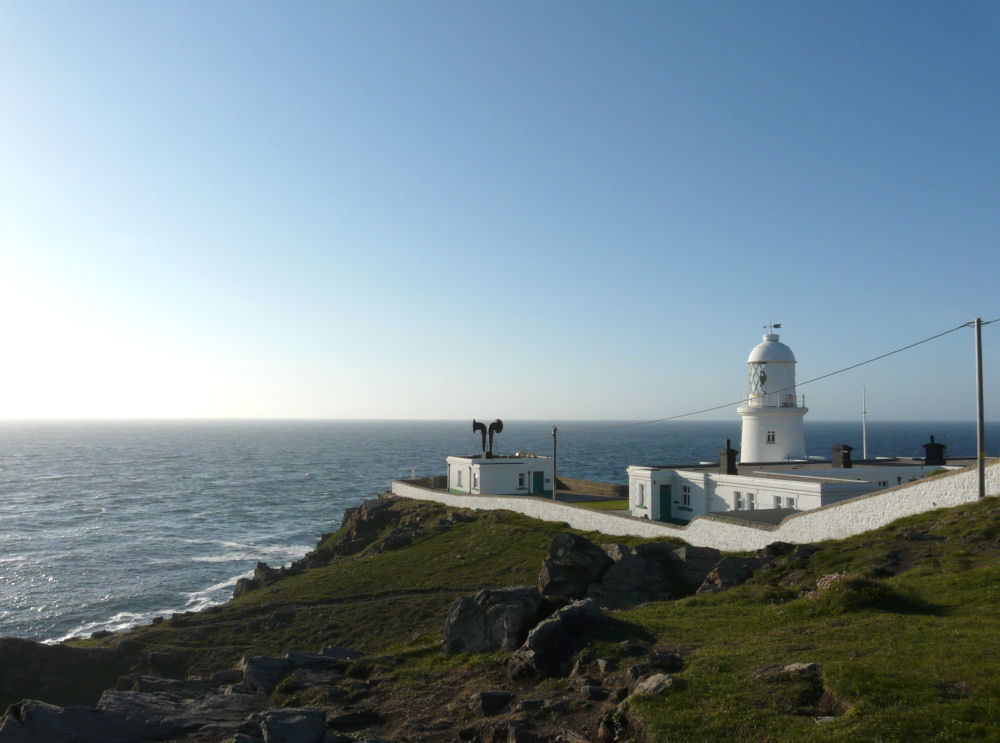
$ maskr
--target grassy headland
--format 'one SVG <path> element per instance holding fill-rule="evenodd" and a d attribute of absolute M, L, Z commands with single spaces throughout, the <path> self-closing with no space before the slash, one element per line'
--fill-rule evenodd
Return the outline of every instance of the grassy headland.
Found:
<path fill-rule="evenodd" d="M 649 648 L 670 649 L 685 658 L 678 684 L 665 693 L 633 700 L 630 713 L 645 724 L 652 740 L 869 741 L 1000 739 L 1000 679 L 994 654 L 1000 635 L 1000 501 L 990 499 L 973 505 L 915 516 L 850 539 L 824 542 L 812 557 L 789 560 L 757 573 L 745 584 L 711 596 L 690 596 L 612 613 L 621 623 L 588 638 L 588 652 L 616 667 L 633 662 L 635 639 Z M 233 667 L 244 654 L 276 655 L 289 648 L 314 652 L 324 645 L 348 646 L 366 653 L 353 670 L 354 677 L 378 680 L 375 696 L 384 713 L 399 712 L 391 739 L 434 740 L 418 733 L 450 719 L 460 723 L 469 716 L 467 699 L 475 689 L 498 688 L 545 696 L 570 693 L 569 680 L 553 679 L 517 685 L 505 672 L 506 653 L 445 658 L 439 652 L 445 616 L 454 599 L 482 588 L 535 583 L 552 538 L 566 527 L 502 511 L 472 513 L 456 521 L 444 505 L 400 501 L 391 506 L 394 520 L 355 553 L 337 554 L 345 530 L 325 538 L 314 554 L 324 565 L 270 582 L 219 607 L 77 644 L 123 648 L 142 659 L 135 670 L 184 675 L 209 673 Z M 279 687 L 273 699 L 281 704 L 337 707 L 344 697 L 313 688 L 300 692 Z M 766 672 L 796 662 L 822 664 L 818 681 Z M 602 703 L 581 701 L 572 707 L 578 723 L 589 714 L 593 732 Z M 598 543 L 645 541 L 589 534 Z"/>

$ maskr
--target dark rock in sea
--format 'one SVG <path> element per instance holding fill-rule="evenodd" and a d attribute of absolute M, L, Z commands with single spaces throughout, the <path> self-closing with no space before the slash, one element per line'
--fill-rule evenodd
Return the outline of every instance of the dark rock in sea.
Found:
<path fill-rule="evenodd" d="M 473 596 L 459 598 L 452 604 L 446 619 L 442 649 L 443 654 L 491 652 L 502 649 L 514 650 L 524 641 L 530 628 L 536 623 L 543 601 L 537 589 L 528 586 L 495 590 L 483 589 Z"/>
<path fill-rule="evenodd" d="M 584 537 L 568 533 L 562 533 L 554 536 L 548 555 L 544 560 L 539 580 L 539 589 L 542 594 L 548 596 L 564 596 L 570 598 L 584 598 L 591 583 L 600 583 L 605 570 L 612 565 L 613 561 L 600 547 Z"/>

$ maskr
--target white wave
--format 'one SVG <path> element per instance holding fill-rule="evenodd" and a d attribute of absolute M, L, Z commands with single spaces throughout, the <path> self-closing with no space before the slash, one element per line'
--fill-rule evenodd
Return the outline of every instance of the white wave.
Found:
<path fill-rule="evenodd" d="M 205 563 L 220 563 L 240 561 L 257 561 L 262 558 L 258 552 L 233 552 L 216 555 L 199 556 L 191 558 L 192 562 Z"/>

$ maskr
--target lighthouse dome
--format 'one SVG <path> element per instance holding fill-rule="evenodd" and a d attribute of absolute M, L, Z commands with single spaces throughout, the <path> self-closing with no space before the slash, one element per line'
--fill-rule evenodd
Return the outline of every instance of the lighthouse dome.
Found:
<path fill-rule="evenodd" d="M 790 348 L 785 344 L 780 342 L 778 334 L 773 333 L 763 334 L 763 342 L 753 348 L 748 358 L 747 363 L 789 362 L 795 363 L 795 358 Z"/>

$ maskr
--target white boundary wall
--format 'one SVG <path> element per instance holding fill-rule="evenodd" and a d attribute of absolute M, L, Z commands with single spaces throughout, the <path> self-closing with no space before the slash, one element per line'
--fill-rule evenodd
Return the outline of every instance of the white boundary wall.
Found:
<path fill-rule="evenodd" d="M 977 501 L 977 472 L 975 466 L 789 516 L 777 525 L 748 523 L 719 513 L 696 517 L 685 527 L 599 511 L 572 504 L 525 496 L 475 496 L 442 492 L 400 481 L 392 481 L 392 493 L 414 499 L 435 501 L 449 506 L 477 510 L 511 510 L 537 519 L 567 523 L 571 528 L 587 531 L 598 531 L 609 535 L 653 538 L 674 537 L 693 545 L 712 547 L 726 551 L 746 551 L 758 549 L 776 541 L 802 543 L 847 537 L 880 527 L 906 516 L 946 507 Z M 1000 493 L 1000 461 L 992 460 L 986 468 L 986 493 L 994 496 Z"/>

